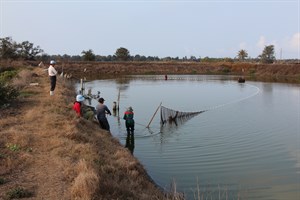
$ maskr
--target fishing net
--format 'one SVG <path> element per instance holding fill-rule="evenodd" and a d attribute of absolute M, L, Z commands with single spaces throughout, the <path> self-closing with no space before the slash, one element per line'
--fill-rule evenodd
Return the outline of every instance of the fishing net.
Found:
<path fill-rule="evenodd" d="M 168 122 L 177 124 L 178 121 L 185 121 L 205 111 L 189 112 L 184 112 L 178 111 L 168 108 L 161 106 L 161 123 L 162 125 Z"/>

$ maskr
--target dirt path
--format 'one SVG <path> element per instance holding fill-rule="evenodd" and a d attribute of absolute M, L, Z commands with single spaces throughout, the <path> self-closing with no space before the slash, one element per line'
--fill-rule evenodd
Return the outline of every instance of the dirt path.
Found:
<path fill-rule="evenodd" d="M 3 166 L 1 163 L 1 176 L 3 176 L 6 184 L 2 185 L 0 191 L 0 198 L 5 198 L 7 191 L 12 191 L 17 187 L 22 187 L 33 193 L 34 199 L 43 199 L 44 196 L 48 199 L 68 199 L 69 188 L 63 186 L 70 186 L 70 181 L 67 177 L 64 169 L 66 164 L 69 164 L 64 157 L 60 156 L 55 150 L 64 140 L 58 136 L 63 129 L 63 123 L 59 122 L 59 116 L 55 116 L 54 112 L 51 113 L 51 107 L 55 108 L 59 102 L 59 95 L 54 96 L 50 96 L 48 91 L 49 85 L 45 72 L 40 69 L 37 69 L 33 72 L 39 76 L 30 80 L 40 84 L 37 86 L 29 86 L 25 88 L 25 92 L 29 96 L 18 102 L 18 111 L 10 110 L 5 117 L 1 118 L 1 150 L 1 154 L 4 159 Z M 57 93 L 61 92 L 58 83 Z M 4 145 L 8 148 L 3 148 Z"/>

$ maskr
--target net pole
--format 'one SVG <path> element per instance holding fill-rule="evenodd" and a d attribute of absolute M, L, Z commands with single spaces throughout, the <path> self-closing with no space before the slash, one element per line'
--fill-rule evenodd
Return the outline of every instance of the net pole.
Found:
<path fill-rule="evenodd" d="M 118 101 L 117 99 L 118 103 L 117 106 L 117 110 L 119 110 L 120 98 L 120 89 L 119 87 L 118 96 Z"/>
<path fill-rule="evenodd" d="M 156 114 L 160 107 L 162 103 L 162 101 L 160 104 L 153 115 L 150 121 L 146 127 L 146 128 L 150 128 L 149 127 Z"/>

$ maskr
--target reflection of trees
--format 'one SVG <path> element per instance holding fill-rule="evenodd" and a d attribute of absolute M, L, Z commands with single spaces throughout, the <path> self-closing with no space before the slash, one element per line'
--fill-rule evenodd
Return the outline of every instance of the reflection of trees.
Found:
<path fill-rule="evenodd" d="M 121 77 L 116 79 L 115 78 L 116 84 L 124 85 L 122 84 L 129 84 L 130 83 L 130 79 L 125 77 Z"/>
<path fill-rule="evenodd" d="M 118 85 L 117 88 L 119 91 L 125 91 L 129 88 L 129 84 L 125 84 L 127 85 Z"/>
<path fill-rule="evenodd" d="M 273 91 L 273 84 L 270 84 L 266 83 L 265 85 L 264 83 L 262 87 L 264 92 L 267 92 L 272 93 Z"/>
<path fill-rule="evenodd" d="M 236 80 L 236 77 L 234 76 L 222 76 L 218 75 L 214 76 L 200 76 L 199 78 L 199 75 L 169 75 L 168 77 L 168 81 L 186 82 L 186 81 L 198 83 L 196 82 L 202 82 L 208 80 L 219 81 L 217 82 L 223 83 L 229 80 Z M 121 76 L 115 79 L 116 84 L 118 84 L 122 85 L 127 84 L 129 85 L 131 81 L 135 81 L 137 80 L 142 82 L 144 81 L 146 82 L 150 80 L 152 82 L 158 82 L 165 81 L 165 75 L 133 75 L 131 76 Z"/>
<path fill-rule="evenodd" d="M 117 88 L 120 94 L 121 91 L 126 91 L 129 87 L 130 79 L 126 78 L 117 78 L 115 81 L 117 85 Z"/>

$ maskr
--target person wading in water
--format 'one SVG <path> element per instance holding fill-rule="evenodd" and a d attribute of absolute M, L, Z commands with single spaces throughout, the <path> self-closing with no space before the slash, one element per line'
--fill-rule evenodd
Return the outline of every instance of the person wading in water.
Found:
<path fill-rule="evenodd" d="M 134 134 L 134 127 L 135 123 L 133 118 L 134 116 L 134 115 L 132 107 L 128 107 L 127 110 L 128 111 L 125 111 L 123 119 L 125 120 L 125 124 L 127 132 L 127 133 L 131 133 Z"/>
<path fill-rule="evenodd" d="M 134 127 L 135 123 L 133 117 L 134 119 L 134 115 L 132 107 L 131 106 L 126 109 L 128 110 L 124 112 L 124 114 L 123 119 L 125 120 L 125 124 L 127 132 L 126 144 L 125 147 L 129 149 L 132 154 L 133 154 L 134 146 Z"/>

